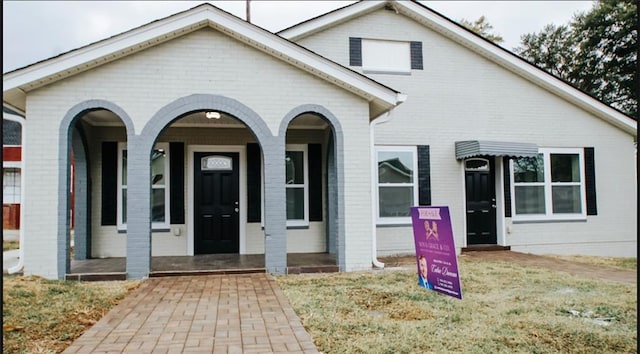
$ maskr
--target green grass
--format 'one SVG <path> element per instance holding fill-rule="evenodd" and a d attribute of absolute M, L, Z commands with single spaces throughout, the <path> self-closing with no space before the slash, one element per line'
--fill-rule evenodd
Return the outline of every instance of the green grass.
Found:
<path fill-rule="evenodd" d="M 637 353 L 637 286 L 570 276 L 565 273 L 505 263 L 498 263 L 462 258 L 459 265 L 464 299 L 460 300 L 417 287 L 415 270 L 287 276 L 276 278 L 321 352 L 326 353 L 614 353 Z"/>

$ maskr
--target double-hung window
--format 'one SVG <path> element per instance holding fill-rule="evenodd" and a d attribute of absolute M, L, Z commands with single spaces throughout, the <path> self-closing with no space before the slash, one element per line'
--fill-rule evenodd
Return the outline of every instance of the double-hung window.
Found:
<path fill-rule="evenodd" d="M 170 207 L 169 198 L 169 151 L 167 143 L 157 143 L 151 155 L 151 220 L 153 229 L 169 229 L 169 224 Z M 128 184 L 127 167 L 127 154 L 126 145 L 123 143 L 118 145 L 118 192 L 118 230 L 125 230 L 127 222 L 127 208 L 132 207 L 127 205 L 127 188 Z"/>
<path fill-rule="evenodd" d="M 511 194 L 514 196 L 512 204 L 512 213 L 514 221 L 521 220 L 576 220 L 586 218 L 586 209 L 583 149 L 559 148 L 554 149 L 540 148 L 537 157 L 513 159 L 511 166 L 511 172 L 513 181 Z"/>
<path fill-rule="evenodd" d="M 286 197 L 286 204 L 287 226 L 308 226 L 309 222 L 308 176 L 308 168 L 307 145 L 287 145 L 285 159 L 285 175 Z"/>
<path fill-rule="evenodd" d="M 384 146 L 376 146 L 377 169 L 376 180 L 378 194 L 377 213 L 377 224 L 403 224 L 410 223 L 410 207 L 417 205 L 418 195 L 418 184 L 416 172 L 417 170 L 417 156 L 416 147 Z"/>

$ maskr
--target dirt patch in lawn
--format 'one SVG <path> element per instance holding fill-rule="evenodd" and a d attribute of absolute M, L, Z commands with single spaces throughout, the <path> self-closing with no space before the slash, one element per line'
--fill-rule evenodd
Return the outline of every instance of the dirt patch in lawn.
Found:
<path fill-rule="evenodd" d="M 543 256 L 511 251 L 473 251 L 463 253 L 458 257 L 467 257 L 473 259 L 511 263 L 516 263 L 546 269 L 565 272 L 573 275 L 586 277 L 596 279 L 608 280 L 631 284 L 637 284 L 637 270 L 626 270 L 610 266 L 606 266 L 573 261 L 551 256 Z M 380 261 L 384 262 L 388 267 L 415 267 L 415 256 L 404 256 L 402 257 L 381 257 Z"/>

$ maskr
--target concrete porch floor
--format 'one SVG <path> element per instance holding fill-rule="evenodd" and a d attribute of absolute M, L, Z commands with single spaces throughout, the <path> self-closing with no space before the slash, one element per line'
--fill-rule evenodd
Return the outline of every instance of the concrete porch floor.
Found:
<path fill-rule="evenodd" d="M 264 265 L 264 255 L 214 254 L 207 255 L 183 256 L 168 256 L 152 257 L 150 277 L 191 275 L 231 274 L 254 273 L 265 273 L 266 269 Z M 111 258 L 80 260 L 71 260 L 71 272 L 64 279 L 71 280 L 96 281 L 105 280 L 126 280 L 126 257 L 117 258 Z M 289 253 L 287 257 L 287 274 L 330 272 L 336 272 L 340 269 L 336 264 L 336 256 L 328 253 Z"/>

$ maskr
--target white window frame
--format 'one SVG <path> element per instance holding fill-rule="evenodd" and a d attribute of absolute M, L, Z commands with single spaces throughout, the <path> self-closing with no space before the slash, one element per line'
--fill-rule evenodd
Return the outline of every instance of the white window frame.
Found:
<path fill-rule="evenodd" d="M 21 184 L 22 180 L 22 172 L 21 168 L 17 167 L 8 167 L 4 166 L 3 169 L 3 204 L 21 204 L 21 193 L 22 188 Z"/>
<path fill-rule="evenodd" d="M 510 187 L 511 193 L 511 208 L 513 221 L 558 221 L 581 220 L 586 220 L 586 190 L 585 179 L 584 150 L 580 148 L 539 148 L 539 153 L 542 154 L 544 169 L 544 182 L 522 182 L 516 183 L 514 176 L 514 167 L 513 160 L 509 163 L 511 183 Z M 516 214 L 516 200 L 515 187 L 520 186 L 544 186 L 545 208 L 545 214 Z M 554 154 L 571 154 L 578 155 L 579 170 L 580 182 L 552 182 L 551 177 L 551 160 L 550 156 Z M 580 191 L 581 213 L 553 213 L 552 186 L 580 186 Z"/>
<path fill-rule="evenodd" d="M 165 156 L 164 177 L 165 182 L 164 185 L 155 185 L 151 184 L 151 189 L 165 189 L 165 222 L 152 222 L 152 230 L 166 230 L 170 229 L 170 152 L 168 143 L 156 143 L 153 149 L 164 149 L 166 154 Z M 124 231 L 127 229 L 127 225 L 123 218 L 123 209 L 122 190 L 128 187 L 122 184 L 123 163 L 122 159 L 123 151 L 127 150 L 127 144 L 121 141 L 118 145 L 118 154 L 117 183 L 118 187 L 117 192 L 117 225 L 118 231 Z M 152 218 L 150 214 L 148 218 Z M 150 197 L 152 198 L 152 193 Z"/>
<path fill-rule="evenodd" d="M 407 41 L 398 41 L 362 38 L 361 42 L 362 58 L 362 68 L 365 73 L 380 73 L 411 74 L 411 42 Z"/>
<path fill-rule="evenodd" d="M 417 146 L 392 146 L 376 145 L 375 150 L 374 165 L 372 171 L 374 178 L 376 189 L 374 204 L 376 211 L 376 224 L 381 225 L 392 225 L 397 224 L 402 225 L 407 224 L 411 224 L 411 216 L 401 217 L 381 217 L 380 215 L 379 196 L 380 186 L 389 187 L 393 186 L 402 187 L 413 187 L 413 197 L 412 206 L 416 206 L 418 203 L 419 192 L 418 187 L 418 169 Z M 412 163 L 413 179 L 412 183 L 406 183 L 380 184 L 379 180 L 378 163 L 378 158 L 379 152 L 408 152 L 412 153 Z"/>
<path fill-rule="evenodd" d="M 304 219 L 299 219 L 291 220 L 287 219 L 287 227 L 307 227 L 309 224 L 309 203 L 308 190 L 309 186 L 308 175 L 309 166 L 308 155 L 308 146 L 305 144 L 286 144 L 286 152 L 303 152 L 303 158 L 304 168 L 303 166 L 304 183 L 302 187 L 300 184 L 293 185 L 285 184 L 285 188 L 303 188 L 304 198 Z"/>

